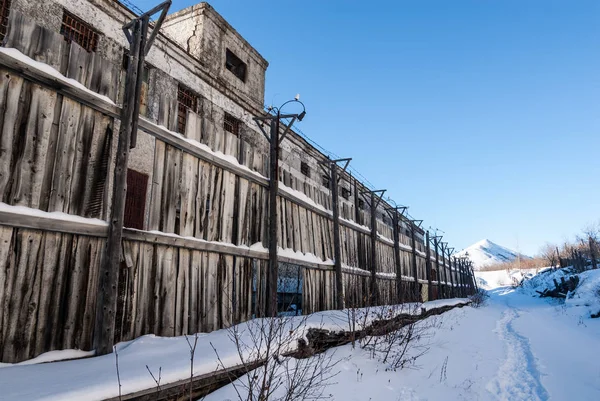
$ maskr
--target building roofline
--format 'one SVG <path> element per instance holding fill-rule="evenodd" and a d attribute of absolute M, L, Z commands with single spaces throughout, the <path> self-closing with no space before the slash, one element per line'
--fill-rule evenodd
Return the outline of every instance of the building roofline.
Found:
<path fill-rule="evenodd" d="M 269 64 L 267 60 L 226 20 L 207 2 L 202 2 L 168 15 L 165 19 L 165 24 L 171 22 L 176 22 L 175 19 L 182 18 L 190 14 L 196 13 L 200 15 L 204 15 L 216 21 L 218 26 L 224 28 L 234 34 L 249 50 L 263 68 L 266 69 Z"/>

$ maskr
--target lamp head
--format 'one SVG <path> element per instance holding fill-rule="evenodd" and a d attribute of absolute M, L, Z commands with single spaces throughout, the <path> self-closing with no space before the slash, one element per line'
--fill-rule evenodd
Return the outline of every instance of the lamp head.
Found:
<path fill-rule="evenodd" d="M 302 121 L 306 114 L 306 111 L 302 111 L 298 116 L 298 118 L 297 116 L 298 121 Z"/>

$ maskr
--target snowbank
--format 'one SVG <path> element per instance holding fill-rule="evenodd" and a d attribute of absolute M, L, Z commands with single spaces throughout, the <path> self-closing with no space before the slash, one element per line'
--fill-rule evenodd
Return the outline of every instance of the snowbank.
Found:
<path fill-rule="evenodd" d="M 2 391 L 2 400 L 99 400 L 119 396 L 114 354 L 91 358 L 40 364 L 18 364 L 7 366 L 0 370 L 0 387 Z M 117 345 L 122 394 L 126 394 L 149 388 L 155 388 L 155 384 L 146 367 L 156 373 L 161 368 L 161 386 L 190 377 L 190 349 L 185 337 L 160 337 L 153 335 L 146 335 Z M 216 371 L 221 362 L 226 368 L 241 364 L 240 356 L 231 338 L 232 330 L 223 329 L 214 332 L 199 334 L 194 360 L 194 375 L 200 375 Z M 309 328 L 320 328 L 332 331 L 349 330 L 348 311 L 324 311 L 307 316 L 287 317 L 280 320 L 285 327 L 282 331 L 291 334 L 285 337 L 286 344 L 282 344 L 281 353 L 296 350 L 297 339 L 304 337 Z M 420 313 L 421 308 L 429 309 L 467 303 L 468 299 L 449 299 L 429 302 L 422 304 L 406 304 L 395 307 L 375 307 L 361 310 L 362 315 L 357 330 L 379 318 L 383 314 Z M 269 323 L 271 319 L 257 319 L 234 326 L 243 343 L 255 343 L 251 337 Z M 219 352 L 220 363 L 215 353 L 215 348 Z M 248 349 L 245 359 L 251 353 Z"/>
<path fill-rule="evenodd" d="M 529 279 L 535 276 L 537 271 L 541 271 L 544 269 L 522 269 L 520 270 L 514 270 L 506 271 L 508 270 L 486 271 L 475 271 L 475 276 L 479 287 L 488 290 L 500 287 L 517 285 L 525 279 Z"/>

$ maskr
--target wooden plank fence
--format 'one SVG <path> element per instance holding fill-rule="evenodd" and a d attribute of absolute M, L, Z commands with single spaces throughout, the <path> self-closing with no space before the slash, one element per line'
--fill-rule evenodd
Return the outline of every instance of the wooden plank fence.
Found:
<path fill-rule="evenodd" d="M 0 199 L 0 362 L 18 362 L 54 349 L 91 349 L 99 267 L 105 248 L 120 109 L 117 103 L 121 75 L 120 66 L 32 22 L 17 12 L 11 12 L 5 47 L 0 50 Z M 154 118 L 140 118 L 140 138 L 153 144 L 152 151 L 133 149 L 152 163 L 144 230 L 125 228 L 123 235 L 123 259 L 120 268 L 115 341 L 127 340 L 149 333 L 170 336 L 217 329 L 261 315 L 265 302 L 264 285 L 268 255 L 266 251 L 267 187 L 265 145 L 245 126 L 247 136 L 236 136 L 221 129 L 210 112 L 198 114 L 188 110 L 185 135 L 175 133 L 177 116 L 176 81 L 160 71 L 152 72 L 156 78 L 172 84 L 170 92 L 159 92 L 152 101 L 159 106 Z M 371 242 L 368 210 L 360 208 L 355 194 L 365 187 L 347 174 L 343 177 L 355 198 L 342 201 L 340 230 L 344 293 L 347 305 L 363 306 L 368 303 L 370 291 L 371 247 L 376 246 L 377 286 L 380 304 L 417 299 L 428 292 L 425 246 L 422 242 L 423 231 L 404 219 L 399 237 L 401 278 L 396 276 L 392 223 L 377 219 L 378 240 Z M 279 230 L 280 262 L 300 267 L 297 278 L 302 314 L 334 308 L 333 227 L 329 190 L 314 180 L 303 180 L 284 161 L 279 179 L 284 186 L 278 196 Z M 434 285 L 447 288 L 447 296 L 463 295 L 474 288 L 464 268 L 442 267 L 453 279 Z M 314 158 L 325 158 L 296 137 L 292 145 Z M 399 295 L 396 280 L 403 280 Z"/>

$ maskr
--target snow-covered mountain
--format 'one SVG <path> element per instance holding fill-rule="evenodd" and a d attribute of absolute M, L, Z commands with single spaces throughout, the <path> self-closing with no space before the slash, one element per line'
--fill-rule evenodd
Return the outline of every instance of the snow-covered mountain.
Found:
<path fill-rule="evenodd" d="M 490 265 L 516 260 L 518 256 L 518 253 L 507 248 L 494 243 L 488 239 L 484 239 L 470 246 L 455 254 L 455 256 L 460 257 L 468 256 L 473 263 L 474 269 L 477 270 Z M 521 254 L 521 259 L 529 259 L 530 257 Z"/>

